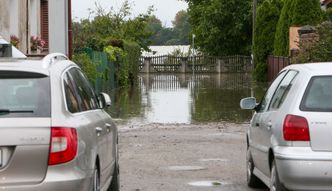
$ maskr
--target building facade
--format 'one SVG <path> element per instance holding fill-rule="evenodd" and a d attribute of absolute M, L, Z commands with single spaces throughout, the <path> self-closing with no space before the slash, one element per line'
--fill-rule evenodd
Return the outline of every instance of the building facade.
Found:
<path fill-rule="evenodd" d="M 28 55 L 43 54 L 58 52 L 70 55 L 70 51 L 71 21 L 71 4 L 70 0 L 0 0 L 0 35 L 4 37 L 7 41 L 11 41 L 11 36 L 17 37 L 19 42 L 17 46 L 22 52 Z M 32 46 L 31 37 L 40 37 L 45 43 L 44 47 L 39 47 L 36 52 Z"/>

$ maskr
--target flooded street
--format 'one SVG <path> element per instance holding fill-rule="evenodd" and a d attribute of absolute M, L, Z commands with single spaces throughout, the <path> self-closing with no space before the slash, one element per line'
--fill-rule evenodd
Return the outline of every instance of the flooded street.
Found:
<path fill-rule="evenodd" d="M 195 75 L 181 74 L 168 74 L 146 75 L 140 75 L 138 81 L 137 85 L 128 89 L 122 89 L 115 92 L 111 92 L 114 102 L 110 112 L 114 118 L 118 118 L 125 122 L 133 125 L 138 124 L 163 123 L 177 123 L 192 124 L 202 122 L 218 122 L 222 121 L 229 122 L 235 122 L 239 123 L 249 121 L 252 113 L 249 111 L 244 111 L 239 108 L 239 102 L 241 98 L 252 96 L 256 96 L 258 99 L 261 98 L 264 92 L 264 87 L 255 85 L 252 81 L 250 74 L 244 74 L 199 74 Z"/>
<path fill-rule="evenodd" d="M 198 190 L 211 191 L 255 191 L 246 187 L 246 168 L 245 163 L 246 153 L 245 134 L 252 112 L 239 109 L 239 102 L 242 97 L 254 96 L 260 99 L 265 91 L 265 86 L 259 86 L 252 83 L 250 74 L 218 74 L 181 75 L 162 74 L 158 75 L 140 75 L 137 85 L 131 88 L 112 92 L 113 102 L 110 112 L 117 120 L 120 138 L 119 142 L 120 148 L 121 191 L 194 191 Z"/>

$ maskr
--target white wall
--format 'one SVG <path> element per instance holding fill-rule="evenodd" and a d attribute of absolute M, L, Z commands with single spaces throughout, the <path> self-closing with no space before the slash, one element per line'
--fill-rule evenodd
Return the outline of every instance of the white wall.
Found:
<path fill-rule="evenodd" d="M 49 0 L 49 53 L 59 52 L 68 55 L 68 9 L 67 4 L 68 4 L 67 0 Z"/>

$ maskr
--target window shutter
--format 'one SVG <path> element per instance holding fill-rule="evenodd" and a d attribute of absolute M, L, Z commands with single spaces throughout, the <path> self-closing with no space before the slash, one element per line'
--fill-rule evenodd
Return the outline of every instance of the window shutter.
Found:
<path fill-rule="evenodd" d="M 41 11 L 41 37 L 45 42 L 46 43 L 44 48 L 47 49 L 48 49 L 49 45 L 49 29 L 48 25 L 49 21 L 48 16 L 48 0 L 41 0 L 41 7 L 40 5 Z"/>

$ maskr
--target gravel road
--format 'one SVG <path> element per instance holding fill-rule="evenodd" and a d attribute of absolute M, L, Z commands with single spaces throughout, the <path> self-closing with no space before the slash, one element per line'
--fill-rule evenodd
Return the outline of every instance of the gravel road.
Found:
<path fill-rule="evenodd" d="M 121 191 L 194 191 L 198 190 L 211 191 L 254 191 L 246 187 L 245 162 L 246 147 L 245 142 L 245 133 L 247 124 L 212 123 L 208 124 L 187 125 L 173 124 L 154 124 L 128 127 L 119 126 L 120 146 Z M 267 189 L 263 189 L 259 191 L 267 191 Z"/>

